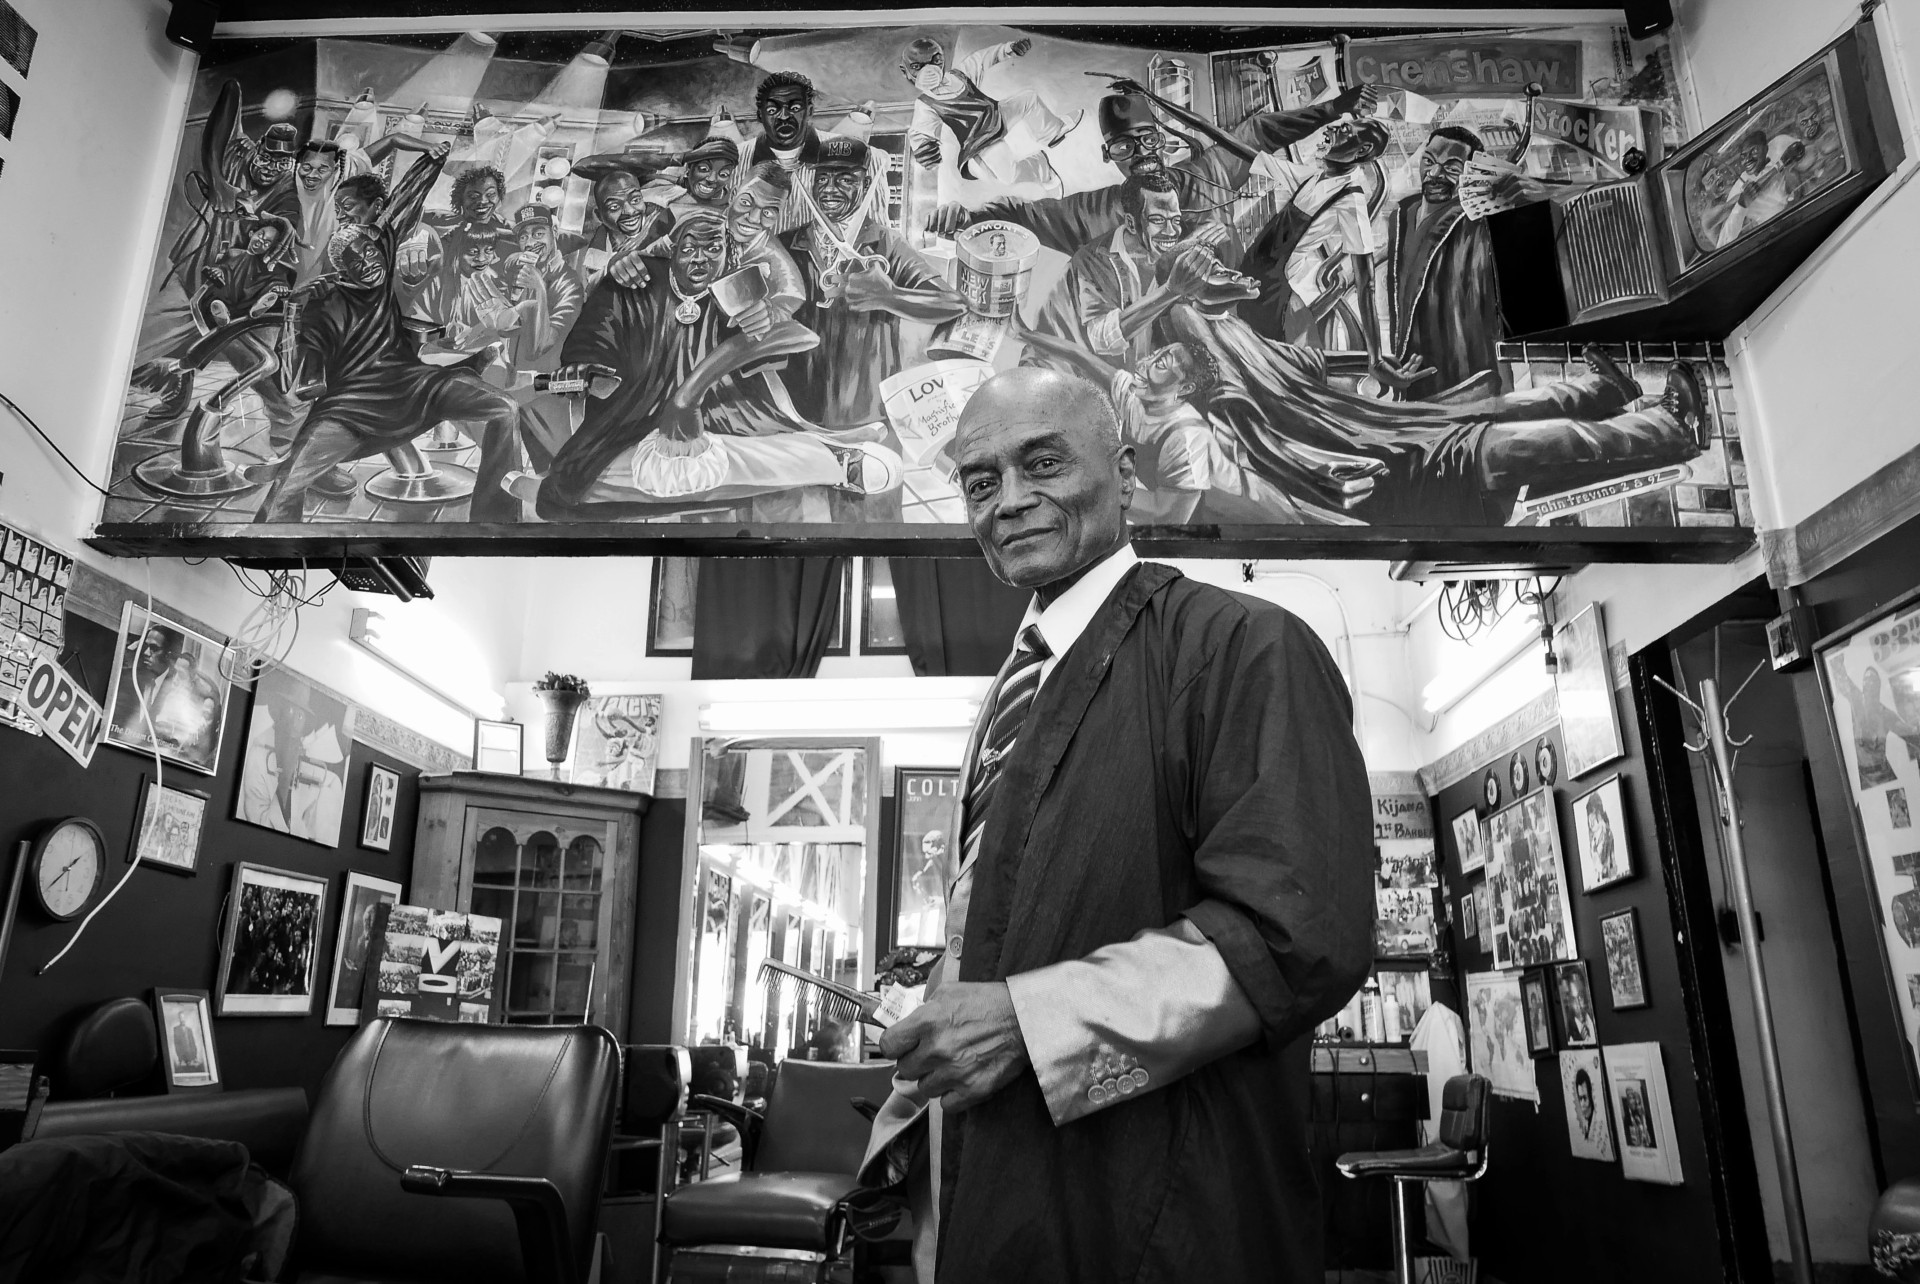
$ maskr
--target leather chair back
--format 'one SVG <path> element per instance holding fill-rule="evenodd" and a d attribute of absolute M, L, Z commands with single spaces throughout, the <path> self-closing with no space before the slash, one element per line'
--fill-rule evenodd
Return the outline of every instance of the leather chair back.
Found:
<path fill-rule="evenodd" d="M 781 1064 L 771 1091 L 752 1168 L 760 1172 L 857 1173 L 870 1132 L 870 1124 L 850 1103 L 855 1096 L 882 1103 L 890 1093 L 893 1062 L 873 1062 L 858 1064 L 788 1060 Z"/>
<path fill-rule="evenodd" d="M 302 1213 L 296 1253 L 302 1268 L 378 1278 L 523 1280 L 514 1214 L 499 1200 L 422 1197 L 402 1190 L 401 1173 L 417 1164 L 504 1175 L 544 1176 L 555 1184 L 567 1206 L 569 1245 L 583 1270 L 590 1257 L 618 1090 L 619 1054 L 611 1034 L 597 1026 L 523 1027 L 381 1019 L 362 1027 L 335 1061 L 323 1084 L 291 1179 Z"/>
<path fill-rule="evenodd" d="M 627 1136 L 657 1137 L 665 1126 L 685 1113 L 690 1092 L 691 1066 L 687 1048 L 675 1045 L 627 1045 L 623 1047 L 624 1061 L 621 1095 L 620 1130 Z"/>
<path fill-rule="evenodd" d="M 1490 1126 L 1490 1082 L 1486 1077 L 1475 1074 L 1452 1076 L 1443 1087 L 1441 1117 L 1437 1136 L 1442 1144 L 1467 1152 L 1477 1152 L 1486 1148 Z"/>
<path fill-rule="evenodd" d="M 153 1008 L 136 998 L 117 998 L 102 1003 L 84 1013 L 71 1029 L 51 1067 L 54 1090 L 61 1099 L 98 1098 L 146 1079 L 158 1065 L 158 1045 Z"/>

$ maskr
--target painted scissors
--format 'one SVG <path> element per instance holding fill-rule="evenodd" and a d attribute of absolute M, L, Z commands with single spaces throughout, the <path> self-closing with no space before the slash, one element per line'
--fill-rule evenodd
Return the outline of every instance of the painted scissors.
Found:
<path fill-rule="evenodd" d="M 804 185 L 796 185 L 795 190 L 800 197 L 817 230 L 824 235 L 836 252 L 836 259 L 821 273 L 820 284 L 823 299 L 829 301 L 840 296 L 849 269 L 856 263 L 886 271 L 891 264 L 885 256 L 875 253 L 863 253 L 839 234 L 835 225 L 817 206 Z"/>

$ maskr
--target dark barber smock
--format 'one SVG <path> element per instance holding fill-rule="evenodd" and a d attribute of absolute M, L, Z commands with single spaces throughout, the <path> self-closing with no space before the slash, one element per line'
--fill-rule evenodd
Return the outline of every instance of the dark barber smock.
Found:
<path fill-rule="evenodd" d="M 1256 1041 L 1181 1077 L 1056 1126 L 1037 1076 L 1027 1071 L 983 1104 L 946 1120 L 942 1150 L 939 1280 L 946 1284 L 992 1281 L 1272 1281 L 1319 1284 L 1322 1258 L 1319 1194 L 1308 1156 L 1309 1031 L 1350 997 L 1370 963 L 1373 907 L 1369 788 L 1342 679 L 1318 639 L 1291 614 L 1271 604 L 1190 582 L 1165 566 L 1141 564 L 1119 584 L 1040 690 L 1002 779 L 975 866 L 958 979 L 989 982 L 1076 958 L 1185 918 L 1211 941 L 1261 1020 Z M 1088 1065 L 1089 1092 L 1112 1066 Z"/>

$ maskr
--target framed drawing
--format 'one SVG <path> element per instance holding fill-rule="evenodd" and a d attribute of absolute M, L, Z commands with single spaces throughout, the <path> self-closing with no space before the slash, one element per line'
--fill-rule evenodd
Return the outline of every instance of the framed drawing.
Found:
<path fill-rule="evenodd" d="M 209 996 L 205 989 L 156 988 L 150 992 L 150 1001 L 154 1011 L 165 1084 L 168 1092 L 218 1090 L 223 1084 L 213 1037 Z"/>
<path fill-rule="evenodd" d="M 475 723 L 475 739 L 473 757 L 475 770 L 517 776 L 524 773 L 524 725 L 516 722 L 477 719 Z"/>
<path fill-rule="evenodd" d="M 1528 1055 L 1535 1057 L 1551 1056 L 1553 1049 L 1552 1024 L 1547 971 L 1543 969 L 1530 969 L 1522 974 L 1520 987 L 1524 1010 Z"/>
<path fill-rule="evenodd" d="M 327 992 L 325 1025 L 354 1025 L 359 1021 L 367 972 L 367 957 L 376 911 L 380 905 L 397 905 L 402 894 L 401 884 L 350 870 L 346 876 L 335 950 Z"/>
<path fill-rule="evenodd" d="M 128 859 L 142 861 L 160 868 L 189 875 L 195 874 L 203 845 L 209 797 L 206 792 L 143 777 L 140 808 Z"/>
<path fill-rule="evenodd" d="M 399 773 L 378 763 L 369 763 L 360 839 L 361 847 L 384 852 L 391 850 L 395 827 L 400 778 Z"/>
<path fill-rule="evenodd" d="M 153 754 L 200 774 L 216 773 L 228 707 L 229 685 L 219 669 L 223 646 L 184 626 L 159 616 L 130 601 L 123 605 L 116 664 L 108 693 L 106 742 L 138 753 Z"/>
<path fill-rule="evenodd" d="M 1658 54 L 1612 24 L 1410 38 L 1355 23 L 1350 54 L 1302 54 L 1295 29 L 1250 27 L 1223 38 L 1217 14 L 1177 37 L 1098 16 L 1069 33 L 1015 11 L 846 24 L 829 10 L 731 19 L 724 40 L 694 40 L 673 14 L 633 31 L 384 28 L 377 19 L 331 22 L 319 35 L 213 41 L 195 71 L 154 240 L 160 249 L 138 329 L 98 537 L 113 551 L 291 555 L 365 541 L 397 554 L 539 555 L 604 549 L 671 557 L 766 554 L 975 556 L 948 447 L 958 413 L 1000 365 L 1099 361 L 1076 338 L 1119 308 L 1113 288 L 1080 294 L 1064 265 L 1083 245 L 1116 243 L 1147 268 L 1166 249 L 1121 229 L 1116 192 L 1128 177 L 1162 172 L 1198 122 L 1299 136 L 1317 164 L 1324 121 L 1353 112 L 1367 84 L 1391 98 L 1399 66 L 1552 66 L 1544 80 L 1629 118 L 1678 106 L 1642 66 Z M 1291 415 L 1312 451 L 1255 451 L 1228 476 L 1187 479 L 1140 497 L 1131 515 L 1166 553 L 1271 545 L 1282 556 L 1511 556 L 1516 546 L 1587 560 L 1734 557 L 1751 535 L 1692 521 L 1689 473 L 1727 479 L 1720 388 L 1649 431 L 1585 435 L 1540 409 L 1526 426 L 1549 444 L 1505 465 L 1502 490 L 1487 492 L 1478 467 L 1401 469 L 1398 441 L 1476 441 L 1475 420 L 1438 396 L 1466 379 L 1537 387 L 1584 372 L 1578 346 L 1506 344 L 1493 280 L 1404 302 L 1391 324 L 1436 367 L 1394 399 L 1360 386 L 1366 350 L 1354 280 L 1313 276 L 1325 247 L 1311 240 L 1276 268 L 1302 283 L 1287 336 L 1325 356 L 1304 392 L 1272 373 L 1281 319 L 1228 264 L 1191 282 L 1148 340 L 1197 343 L 1248 397 L 1227 410 L 1226 433 L 1254 440 Z M 1526 96 L 1516 72 L 1423 95 L 1431 111 L 1380 110 L 1354 150 L 1385 192 L 1417 190 L 1428 146 L 1456 152 L 1426 190 L 1458 222 L 1467 157 L 1509 138 Z M 313 368 L 339 371 L 324 405 L 350 405 L 394 450 L 339 462 L 299 431 L 311 407 L 267 380 L 235 385 L 235 363 L 286 320 L 280 278 L 305 286 L 330 275 L 357 283 L 305 313 Z M 891 287 L 915 291 L 912 326 L 887 310 L 845 309 L 835 228 L 857 218 L 887 250 Z M 1265 196 L 1243 193 L 1246 161 L 1199 142 L 1195 164 L 1226 167 L 1211 198 L 1182 185 L 1168 216 L 1220 223 L 1237 243 L 1258 234 Z M 723 228 L 735 184 L 756 164 L 827 147 L 833 162 L 746 199 L 786 232 L 777 246 L 729 246 Z M 1539 130 L 1524 161 L 1530 173 L 1593 176 L 1594 152 Z M 1668 348 L 1636 353 L 1638 378 L 1694 384 L 1720 353 Z M 384 299 L 406 297 L 438 330 L 425 352 L 377 325 Z M 380 173 L 389 195 L 365 224 L 327 198 L 365 173 Z M 510 302 L 524 269 L 540 273 L 550 323 L 531 335 Z M 682 180 L 672 216 L 633 209 L 624 193 L 673 170 Z M 999 202 L 1069 200 L 1065 223 L 985 218 Z M 617 375 L 553 382 L 550 359 L 562 348 Z M 167 328 L 210 281 L 204 320 L 239 318 L 181 337 Z M 658 241 L 658 270 L 634 285 L 617 255 Z M 1618 419 L 1644 390 L 1617 375 L 1598 414 Z M 284 181 L 306 140 L 338 145 L 301 172 L 314 186 Z M 650 645 L 683 646 L 686 623 L 656 612 Z M 1125 381 L 1113 397 L 1135 436 L 1151 431 Z M 267 486 L 253 470 L 289 440 L 296 458 Z M 400 272 L 398 246 L 425 231 L 432 242 Z M 235 190 L 213 220 L 201 193 L 222 182 Z M 1478 261 L 1490 261 L 1490 235 L 1474 222 Z M 458 402 L 468 421 L 450 424 L 433 408 Z"/>
<path fill-rule="evenodd" d="M 1560 1052 L 1559 1061 L 1571 1151 L 1576 1158 L 1610 1162 L 1615 1158 L 1607 1085 L 1600 1051 L 1595 1048 L 1570 1048 Z"/>
<path fill-rule="evenodd" d="M 1552 791 L 1540 789 L 1488 818 L 1490 841 L 1489 884 L 1499 899 L 1496 908 L 1496 966 L 1528 967 L 1576 957 L 1574 928 Z"/>
<path fill-rule="evenodd" d="M 254 697 L 235 805 L 235 819 L 290 834 L 325 847 L 339 845 L 346 798 L 346 781 L 356 708 L 280 665 L 266 669 L 255 682 Z"/>
<path fill-rule="evenodd" d="M 217 983 L 217 1011 L 220 1016 L 304 1016 L 311 1012 L 316 989 L 320 939 L 328 880 L 317 876 L 243 862 L 234 864 L 232 887 L 225 910 Z"/>
<path fill-rule="evenodd" d="M 1459 869 L 1462 874 L 1470 873 L 1484 867 L 1487 857 L 1486 837 L 1483 819 L 1477 809 L 1470 808 L 1452 818 L 1451 827 L 1459 858 Z"/>
<path fill-rule="evenodd" d="M 1573 825 L 1581 872 L 1582 890 L 1588 893 L 1632 878 L 1635 874 L 1628 829 L 1625 821 L 1622 778 L 1616 774 L 1573 800 Z"/>
<path fill-rule="evenodd" d="M 958 768 L 902 768 L 895 769 L 895 822 L 893 835 L 895 856 L 893 946 L 944 946 L 943 926 L 947 891 L 956 873 L 960 844 L 960 772 Z"/>
<path fill-rule="evenodd" d="M 1586 960 L 1573 960 L 1553 965 L 1554 988 L 1560 1019 L 1560 1026 L 1565 1043 L 1571 1047 L 1591 1047 L 1597 1045 L 1597 1029 Z"/>
<path fill-rule="evenodd" d="M 1600 926 L 1612 1006 L 1616 1011 L 1645 1007 L 1651 1003 L 1647 993 L 1636 908 L 1630 907 L 1601 917 Z"/>
<path fill-rule="evenodd" d="M 1623 755 L 1624 749 L 1611 677 L 1606 638 L 1598 604 L 1590 605 L 1554 631 L 1553 646 L 1559 662 L 1554 678 L 1558 697 L 1567 776 L 1575 778 Z"/>

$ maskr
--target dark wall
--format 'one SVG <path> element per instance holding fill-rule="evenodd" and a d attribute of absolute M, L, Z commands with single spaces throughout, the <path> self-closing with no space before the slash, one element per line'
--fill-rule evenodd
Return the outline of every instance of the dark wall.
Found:
<path fill-rule="evenodd" d="M 1704 1098 L 1699 1080 L 1707 1077 L 1690 1023 L 1683 947 L 1676 939 L 1683 915 L 1670 907 L 1665 850 L 1641 735 L 1627 691 L 1615 691 L 1628 755 L 1576 779 L 1562 778 L 1552 787 L 1570 890 L 1577 948 L 1589 967 L 1600 1045 L 1657 1041 L 1662 1049 L 1684 1182 L 1679 1188 L 1626 1180 L 1619 1165 L 1572 1157 L 1556 1052 L 1566 1044 L 1555 1012 L 1555 1054 L 1534 1060 L 1541 1105 L 1495 1097 L 1489 1173 L 1479 1182 L 1472 1217 L 1472 1246 L 1487 1272 L 1509 1284 L 1611 1284 L 1625 1280 L 1692 1284 L 1731 1277 L 1723 1262 L 1728 1216 L 1723 1153 L 1710 1153 L 1710 1135 L 1743 1151 L 1749 1179 L 1752 1163 L 1741 1106 Z M 1615 773 L 1623 777 L 1636 877 L 1589 894 L 1582 889 L 1574 838 L 1572 800 Z M 1459 898 L 1485 888 L 1484 870 L 1462 877 L 1450 820 L 1479 801 L 1483 768 L 1435 798 L 1443 880 L 1452 908 L 1451 946 L 1462 973 L 1493 970 L 1491 953 L 1460 930 Z M 1650 1006 L 1615 1012 L 1609 994 L 1598 918 L 1630 905 L 1637 908 Z M 1513 801 L 1504 755 L 1498 764 L 1504 805 Z M 1757 1186 L 1744 1192 L 1749 1215 L 1759 1216 Z M 1759 1269 L 1765 1268 L 1765 1232 L 1758 1227 Z M 1564 765 L 1558 725 L 1547 734 Z M 1524 745 L 1531 774 L 1534 739 Z M 1721 1116 L 1736 1121 L 1731 1129 L 1717 1126 Z"/>
<path fill-rule="evenodd" d="M 246 861 L 327 877 L 329 884 L 317 986 L 323 989 L 331 971 L 345 871 L 351 869 L 408 885 L 418 797 L 417 770 L 363 744 L 353 742 L 341 844 L 331 849 L 232 819 L 251 698 L 237 688 L 231 693 L 218 773 L 210 778 L 168 765 L 164 777 L 209 793 L 208 821 L 198 871 L 192 877 L 143 865 L 89 926 L 76 947 L 44 976 L 35 974 L 67 941 L 75 924 L 49 921 L 24 891 L 11 948 L 0 966 L 0 1046 L 51 1051 L 77 1013 L 107 998 L 146 995 L 155 986 L 215 989 L 221 913 L 235 862 Z M 85 771 L 43 737 L 0 728 L 0 829 L 9 875 L 15 846 L 51 820 L 78 814 L 97 823 L 106 837 L 108 861 L 102 887 L 110 889 L 126 871 L 143 779 L 153 774 L 152 758 L 103 744 Z M 300 1085 L 312 1100 L 321 1079 L 354 1027 L 324 1025 L 323 995 L 316 995 L 314 1011 L 305 1017 L 215 1017 L 214 1042 L 227 1088 Z M 393 850 L 383 853 L 357 846 L 370 762 L 379 762 L 402 773 Z M 115 655 L 114 631 L 69 614 L 67 667 L 102 701 Z"/>

